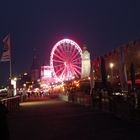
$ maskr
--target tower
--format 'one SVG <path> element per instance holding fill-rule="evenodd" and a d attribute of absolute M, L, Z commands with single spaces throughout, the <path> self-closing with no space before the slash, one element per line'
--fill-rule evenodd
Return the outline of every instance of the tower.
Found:
<path fill-rule="evenodd" d="M 89 51 L 88 51 L 86 46 L 84 45 L 82 52 L 82 65 L 81 78 L 84 78 L 90 76 L 91 63 L 90 62 L 90 55 Z"/>
<path fill-rule="evenodd" d="M 33 63 L 32 61 L 31 72 L 31 80 L 33 81 L 37 81 L 40 77 L 40 69 L 38 63 L 37 58 L 35 54 L 35 50 L 34 50 Z"/>

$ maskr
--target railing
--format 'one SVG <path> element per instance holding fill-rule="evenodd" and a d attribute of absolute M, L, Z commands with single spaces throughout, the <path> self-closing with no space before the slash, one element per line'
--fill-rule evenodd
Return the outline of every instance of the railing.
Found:
<path fill-rule="evenodd" d="M 70 94 L 66 95 L 62 94 L 59 95 L 60 99 L 65 101 L 79 104 L 86 106 L 91 106 L 92 104 L 92 97 L 89 95 L 85 95 L 81 93 L 79 94 Z"/>
<path fill-rule="evenodd" d="M 13 97 L 5 98 L 1 100 L 2 104 L 4 104 L 8 111 L 14 111 L 18 109 L 19 107 L 19 105 L 21 101 L 21 96 L 17 96 Z"/>
<path fill-rule="evenodd" d="M 94 110 L 106 112 L 110 112 L 117 116 L 122 118 L 125 119 L 131 120 L 135 120 L 140 122 L 140 93 L 137 93 L 137 96 L 126 96 L 122 94 L 123 95 L 115 95 L 101 94 L 97 93 L 92 95 L 88 95 L 81 93 L 77 93 L 71 94 L 71 93 L 67 95 L 60 94 L 60 98 L 65 101 L 82 105 L 92 107 Z M 66 99 L 68 100 L 65 100 Z"/>

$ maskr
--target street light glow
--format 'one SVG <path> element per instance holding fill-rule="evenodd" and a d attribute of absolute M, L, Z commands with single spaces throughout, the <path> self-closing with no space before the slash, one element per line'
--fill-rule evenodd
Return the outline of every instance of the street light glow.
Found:
<path fill-rule="evenodd" d="M 114 63 L 111 62 L 110 65 L 111 70 L 114 66 Z"/>
<path fill-rule="evenodd" d="M 113 79 L 113 71 L 114 63 L 111 62 L 109 65 L 110 66 L 111 74 L 111 82 Z"/>

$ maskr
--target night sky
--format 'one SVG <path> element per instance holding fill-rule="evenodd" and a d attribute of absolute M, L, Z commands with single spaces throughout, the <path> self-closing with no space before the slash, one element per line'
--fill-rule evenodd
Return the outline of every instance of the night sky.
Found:
<path fill-rule="evenodd" d="M 92 59 L 96 57 L 112 50 L 112 49 L 117 47 L 132 40 L 140 38 L 140 0 L 7 0 L 0 0 L 0 53 L 2 50 L 3 45 L 2 40 L 6 34 L 11 33 L 12 51 L 13 75 L 17 75 L 26 71 L 30 71 L 31 66 L 33 58 L 33 51 L 35 47 L 37 51 L 38 60 L 41 65 L 45 64 L 49 64 L 49 58 L 51 50 L 54 44 L 61 39 L 66 38 L 72 39 L 78 43 L 81 47 L 86 44 L 91 54 Z M 0 84 L 7 80 L 9 72 L 9 66 L 8 62 L 0 63 Z"/>

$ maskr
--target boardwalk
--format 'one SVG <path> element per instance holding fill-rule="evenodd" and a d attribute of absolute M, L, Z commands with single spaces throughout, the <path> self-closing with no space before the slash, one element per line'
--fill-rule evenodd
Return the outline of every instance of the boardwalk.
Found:
<path fill-rule="evenodd" d="M 92 140 L 90 139 L 97 140 L 105 139 L 110 140 L 134 140 L 140 138 L 140 126 L 135 124 L 135 125 L 129 122 L 121 120 L 115 117 L 111 114 L 107 113 L 96 112 L 89 108 L 64 102 L 57 99 L 49 100 L 48 98 L 47 100 L 35 101 L 31 102 L 29 101 L 21 104 L 21 107 L 19 111 L 9 114 L 8 118 L 10 135 L 10 140 Z"/>

